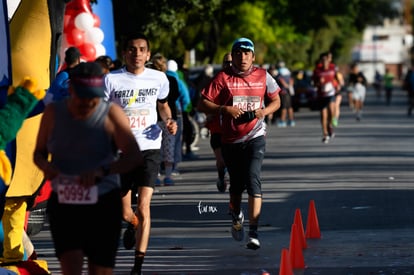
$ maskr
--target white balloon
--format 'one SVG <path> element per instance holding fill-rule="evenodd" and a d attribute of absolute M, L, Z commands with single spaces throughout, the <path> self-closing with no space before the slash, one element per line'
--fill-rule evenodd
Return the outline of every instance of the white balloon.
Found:
<path fill-rule="evenodd" d="M 90 43 L 93 44 L 101 44 L 104 38 L 104 34 L 103 32 L 100 28 L 94 27 L 85 31 L 85 41 Z"/>
<path fill-rule="evenodd" d="M 75 18 L 75 25 L 78 29 L 86 31 L 87 30 L 93 27 L 94 23 L 94 19 L 92 15 L 90 13 L 82 12 L 83 13 L 79 13 Z"/>
<path fill-rule="evenodd" d="M 106 55 L 106 51 L 105 47 L 101 44 L 95 44 L 94 47 L 95 45 L 96 53 L 96 58 L 100 56 Z"/>

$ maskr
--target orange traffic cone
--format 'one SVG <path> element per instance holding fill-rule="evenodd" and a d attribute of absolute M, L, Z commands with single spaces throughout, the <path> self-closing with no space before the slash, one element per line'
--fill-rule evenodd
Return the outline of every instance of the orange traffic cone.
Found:
<path fill-rule="evenodd" d="M 316 239 L 321 238 L 321 233 L 320 231 L 318 219 L 314 200 L 311 200 L 309 204 L 308 215 L 307 220 L 306 231 L 306 235 L 305 233 L 306 238 L 314 238 Z"/>
<path fill-rule="evenodd" d="M 300 209 L 296 209 L 295 213 L 294 222 L 297 225 L 301 242 L 302 248 L 305 249 L 307 248 L 307 245 L 304 230 L 302 219 L 302 217 Z"/>
<path fill-rule="evenodd" d="M 292 225 L 291 233 L 289 251 L 289 255 L 291 260 L 292 268 L 294 269 L 305 268 L 305 265 L 303 253 L 298 229 L 296 224 Z"/>
<path fill-rule="evenodd" d="M 283 247 L 281 255 L 281 259 L 279 271 L 279 275 L 294 275 L 292 267 L 288 249 L 284 248 Z"/>

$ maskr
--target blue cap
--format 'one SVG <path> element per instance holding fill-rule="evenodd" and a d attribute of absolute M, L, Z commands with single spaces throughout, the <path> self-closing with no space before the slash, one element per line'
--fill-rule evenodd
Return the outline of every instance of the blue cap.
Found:
<path fill-rule="evenodd" d="M 239 38 L 235 40 L 232 47 L 232 53 L 234 50 L 241 49 L 249 50 L 253 52 L 254 52 L 254 44 L 250 39 L 246 38 Z"/>

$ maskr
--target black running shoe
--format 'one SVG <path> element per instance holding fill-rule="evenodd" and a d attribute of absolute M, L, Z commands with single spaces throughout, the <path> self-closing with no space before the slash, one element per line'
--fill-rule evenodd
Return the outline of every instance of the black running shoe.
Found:
<path fill-rule="evenodd" d="M 136 231 L 131 223 L 129 223 L 127 228 L 124 232 L 123 237 L 123 244 L 125 248 L 126 249 L 128 250 L 133 248 L 135 245 L 136 240 L 135 235 Z"/>

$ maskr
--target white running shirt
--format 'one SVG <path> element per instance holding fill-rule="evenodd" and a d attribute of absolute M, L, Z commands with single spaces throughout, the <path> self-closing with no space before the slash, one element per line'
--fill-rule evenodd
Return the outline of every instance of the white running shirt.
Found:
<path fill-rule="evenodd" d="M 169 90 L 169 82 L 166 76 L 163 72 L 147 68 L 139 75 L 131 73 L 124 68 L 110 73 L 105 76 L 106 95 L 106 99 L 120 105 L 124 110 L 129 120 L 132 131 L 139 145 L 141 150 L 160 149 L 162 136 L 161 131 L 157 124 L 157 99 L 163 100 L 168 96 Z"/>

